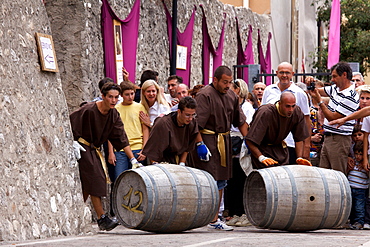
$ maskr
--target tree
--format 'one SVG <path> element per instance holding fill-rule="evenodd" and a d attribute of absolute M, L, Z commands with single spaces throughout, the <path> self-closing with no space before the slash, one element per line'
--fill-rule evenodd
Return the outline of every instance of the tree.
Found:
<path fill-rule="evenodd" d="M 370 20 L 369 16 L 370 10 L 370 0 L 341 0 L 341 13 L 342 15 L 340 49 L 340 60 L 348 62 L 359 62 L 360 66 L 360 72 L 365 75 L 366 75 L 370 68 L 369 56 L 370 52 Z M 317 20 L 322 22 L 327 25 L 329 24 L 331 7 L 331 0 L 324 0 L 322 5 L 317 10 Z M 316 60 L 313 66 L 319 70 L 326 68 L 327 56 L 327 41 L 324 47 L 318 47 L 315 54 Z M 323 0 L 313 0 L 313 3 L 317 3 L 317 4 Z"/>

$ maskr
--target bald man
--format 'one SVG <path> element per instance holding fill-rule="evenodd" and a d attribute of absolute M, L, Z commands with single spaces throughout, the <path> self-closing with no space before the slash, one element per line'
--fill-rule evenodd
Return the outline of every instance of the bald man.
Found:
<path fill-rule="evenodd" d="M 294 94 L 290 92 L 283 92 L 280 97 L 280 100 L 274 104 L 270 104 L 262 105 L 256 112 L 250 125 L 250 128 L 246 137 L 246 141 L 252 155 L 252 164 L 255 169 L 278 165 L 285 165 L 289 163 L 289 153 L 286 144 L 284 140 L 291 131 L 296 144 L 301 143 L 310 135 L 305 124 L 305 118 L 299 106 L 296 105 L 296 99 Z M 302 159 L 303 149 L 303 145 L 296 145 L 296 154 L 298 158 L 296 161 L 297 164 L 310 164 L 307 159 Z"/>
<path fill-rule="evenodd" d="M 308 131 L 311 132 L 311 128 L 310 111 L 308 98 L 306 93 L 292 81 L 294 75 L 293 68 L 291 64 L 287 62 L 283 62 L 278 65 L 277 72 L 277 76 L 279 80 L 277 83 L 267 86 L 264 91 L 262 101 L 262 105 L 267 104 L 273 104 L 279 100 L 281 94 L 287 91 L 291 92 L 295 95 L 296 101 L 297 106 L 299 106 L 305 116 L 305 124 Z M 286 141 L 288 148 L 290 157 L 289 164 L 294 164 L 297 158 L 296 153 L 296 147 L 295 142 L 290 133 L 285 141 Z M 302 157 L 309 159 L 310 148 L 311 140 L 310 136 L 301 144 L 304 145 Z M 298 147 L 299 150 L 302 147 Z"/>
<path fill-rule="evenodd" d="M 261 104 L 264 91 L 266 87 L 266 85 L 265 84 L 261 82 L 257 82 L 253 87 L 252 94 L 253 92 L 253 95 L 257 101 L 256 104 L 257 102 L 257 106 L 258 108 Z"/>
<path fill-rule="evenodd" d="M 177 91 L 176 96 L 179 100 L 187 96 L 189 96 L 189 92 L 188 91 L 189 89 L 187 85 L 182 83 L 180 83 L 177 88 Z"/>

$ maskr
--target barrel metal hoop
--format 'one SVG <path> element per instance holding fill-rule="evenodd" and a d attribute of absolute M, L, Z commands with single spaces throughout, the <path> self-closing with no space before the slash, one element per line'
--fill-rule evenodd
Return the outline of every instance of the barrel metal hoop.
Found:
<path fill-rule="evenodd" d="M 282 166 L 287 173 L 288 174 L 291 185 L 292 193 L 292 210 L 287 224 L 284 228 L 284 230 L 288 230 L 290 228 L 294 221 L 296 216 L 298 203 L 298 194 L 296 182 L 293 174 L 289 167 L 290 166 Z"/>
<path fill-rule="evenodd" d="M 325 175 L 321 169 L 319 168 L 315 169 L 319 172 L 324 186 L 325 198 L 325 207 L 324 214 L 322 218 L 322 220 L 318 228 L 319 229 L 323 227 L 327 219 L 329 211 L 330 203 L 330 193 L 329 189 L 328 182 Z"/>
<path fill-rule="evenodd" d="M 158 190 L 156 182 L 153 178 L 153 177 L 148 175 L 149 171 L 144 169 L 136 169 L 132 171 L 135 172 L 140 175 L 144 182 L 146 187 L 147 193 L 147 198 L 148 202 L 147 209 L 145 213 L 145 215 L 142 221 L 142 222 L 135 228 L 140 229 L 144 227 L 154 219 L 152 218 L 156 215 L 152 212 L 157 212 L 159 203 L 158 200 L 158 196 L 154 196 L 158 194 Z M 150 212 L 148 212 L 149 210 L 150 208 Z M 154 204 L 154 209 L 153 207 Z"/>
<path fill-rule="evenodd" d="M 163 231 L 167 229 L 173 221 L 176 215 L 176 209 L 178 198 L 176 184 L 173 178 L 166 168 L 160 165 L 156 165 L 165 173 L 169 180 L 172 188 L 172 196 L 173 200 L 171 212 L 170 216 L 168 220 L 159 231 Z"/>
<path fill-rule="evenodd" d="M 193 222 L 191 223 L 189 227 L 185 228 L 188 229 L 192 229 L 197 224 L 197 220 L 199 216 L 201 207 L 202 205 L 202 190 L 198 177 L 194 172 L 193 170 L 188 167 L 185 167 L 188 171 L 193 177 L 195 181 L 197 189 L 198 195 L 198 201 L 196 214 L 195 214 Z"/>
<path fill-rule="evenodd" d="M 340 211 L 338 215 L 338 217 L 333 226 L 338 226 L 338 224 L 340 224 L 341 219 L 343 216 L 343 211 L 346 205 L 350 205 L 348 203 L 348 201 L 351 197 L 352 196 L 348 196 L 348 192 L 349 194 L 351 190 L 348 186 L 347 190 L 347 195 L 346 195 L 345 195 L 345 191 L 344 187 L 346 184 L 343 179 L 347 179 L 342 172 L 334 172 L 334 173 L 337 178 L 338 182 L 340 186 L 341 196 L 341 204 Z M 347 209 L 346 215 L 350 214 L 349 213 L 348 210 L 352 209 L 349 206 Z M 346 202 L 343 197 L 344 197 L 345 196 L 346 196 Z"/>
<path fill-rule="evenodd" d="M 263 178 L 264 184 L 265 182 L 266 196 L 266 207 L 265 214 L 264 218 L 259 225 L 260 227 L 264 227 L 268 228 L 274 220 L 275 218 L 278 205 L 278 196 L 279 198 L 276 179 L 272 179 L 274 178 L 274 174 L 268 169 L 263 169 L 259 171 L 258 171 Z M 271 182 L 273 186 L 273 188 L 271 188 L 271 187 Z M 271 198 L 274 197 L 273 199 Z"/>

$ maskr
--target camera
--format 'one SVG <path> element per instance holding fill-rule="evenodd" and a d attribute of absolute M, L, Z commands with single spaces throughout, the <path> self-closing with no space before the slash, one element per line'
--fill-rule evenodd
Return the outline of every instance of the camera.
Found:
<path fill-rule="evenodd" d="M 315 88 L 315 82 L 311 82 L 310 85 L 307 86 L 307 90 L 313 91 Z"/>

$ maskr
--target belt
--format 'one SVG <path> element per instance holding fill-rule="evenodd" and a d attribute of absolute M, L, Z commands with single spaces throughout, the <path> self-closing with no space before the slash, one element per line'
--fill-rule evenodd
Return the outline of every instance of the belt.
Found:
<path fill-rule="evenodd" d="M 324 132 L 324 136 L 332 136 L 339 135 L 341 134 L 330 132 Z"/>
<path fill-rule="evenodd" d="M 225 142 L 223 136 L 227 135 L 231 132 L 230 131 L 223 133 L 217 133 L 211 130 L 205 129 L 201 130 L 200 129 L 200 133 L 208 135 L 212 135 L 217 134 L 217 145 L 220 156 L 221 162 L 221 166 L 226 167 L 226 157 L 225 146 Z"/>
<path fill-rule="evenodd" d="M 101 161 L 102 167 L 104 171 L 106 178 L 106 180 L 107 184 L 111 184 L 111 181 L 108 173 L 108 169 L 106 163 L 102 154 L 100 148 L 98 148 L 91 144 L 81 137 L 77 141 L 85 145 L 90 146 L 90 147 L 95 149 L 97 154 L 99 157 Z"/>

